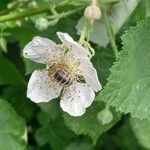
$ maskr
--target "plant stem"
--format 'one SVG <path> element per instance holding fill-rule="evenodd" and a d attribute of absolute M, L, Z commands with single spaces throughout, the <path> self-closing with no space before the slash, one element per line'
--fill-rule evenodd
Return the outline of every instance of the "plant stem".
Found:
<path fill-rule="evenodd" d="M 19 8 L 20 3 L 16 3 L 16 5 L 11 8 L 4 10 L 0 12 L 0 16 L 3 15 L 5 15 L 16 9 L 18 6 Z"/>
<path fill-rule="evenodd" d="M 40 7 L 36 9 L 32 9 L 21 12 L 13 13 L 7 15 L 1 16 L 0 17 L 0 22 L 10 21 L 12 20 L 16 20 L 22 18 L 28 17 L 30 16 L 39 14 L 44 13 L 50 11 L 50 9 L 49 5 L 45 5 L 47 6 L 44 6 L 40 8 Z M 59 19 L 75 13 L 76 12 L 82 9 L 81 6 L 80 8 L 73 10 L 61 13 L 62 14 L 58 14 L 49 16 L 49 19 L 54 19 L 58 18 Z"/>
<path fill-rule="evenodd" d="M 79 43 L 83 43 L 86 37 L 87 32 L 87 28 L 86 21 L 85 19 L 84 23 L 81 33 L 79 41 Z"/>
<path fill-rule="evenodd" d="M 49 19 L 56 19 L 56 18 L 60 19 L 66 17 L 75 13 L 84 8 L 82 7 L 72 10 L 69 10 L 69 11 L 58 14 L 50 16 L 49 15 Z"/>
<path fill-rule="evenodd" d="M 7 15 L 1 16 L 0 17 L 0 22 L 9 21 L 18 19 L 23 18 L 34 15 L 42 13 L 49 11 L 49 5 L 43 7 L 42 8 L 32 9 L 31 9 L 21 12 L 11 13 Z"/>
<path fill-rule="evenodd" d="M 105 21 L 108 33 L 110 40 L 111 45 L 114 52 L 117 57 L 118 51 L 117 46 L 115 40 L 115 36 L 112 31 L 112 30 L 109 19 L 108 18 L 107 13 L 105 10 L 104 15 Z"/>

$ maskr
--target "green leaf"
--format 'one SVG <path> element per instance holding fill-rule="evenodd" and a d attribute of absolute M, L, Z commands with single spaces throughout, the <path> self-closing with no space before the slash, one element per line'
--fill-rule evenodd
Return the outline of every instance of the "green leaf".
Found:
<path fill-rule="evenodd" d="M 27 134 L 24 120 L 19 116 L 18 116 L 10 105 L 5 101 L 1 99 L 0 100 L 0 134 L 0 149 L 3 150 L 24 150 L 26 149 L 26 145 L 25 142 L 27 139 Z"/>
<path fill-rule="evenodd" d="M 134 132 L 136 137 L 141 145 L 146 148 L 149 149 L 150 149 L 150 121 L 146 120 L 147 119 L 142 120 L 134 118 L 131 118 L 130 121 L 131 126 Z"/>
<path fill-rule="evenodd" d="M 113 120 L 110 124 L 104 125 L 101 124 L 103 123 L 100 123 L 97 117 L 98 113 L 103 109 L 104 109 L 104 104 L 100 103 L 96 101 L 95 101 L 92 106 L 89 107 L 84 115 L 80 117 L 73 117 L 69 115 L 66 112 L 64 115 L 65 122 L 68 127 L 73 130 L 76 134 L 80 135 L 82 134 L 90 136 L 93 140 L 93 141 L 95 144 L 99 136 L 103 134 L 103 133 L 107 131 L 119 120 L 120 116 L 120 114 L 116 113 L 115 114 L 113 110 Z"/>
<path fill-rule="evenodd" d="M 35 28 L 33 28 L 33 24 L 29 23 L 25 24 L 23 27 L 19 28 L 16 28 L 11 31 L 12 33 L 12 35 L 11 35 L 9 40 L 12 42 L 16 42 L 17 40 L 19 43 L 19 45 L 22 51 L 24 47 L 29 41 L 31 41 L 34 36 L 38 36 L 38 35 Z"/>
<path fill-rule="evenodd" d="M 138 0 L 123 0 L 118 3 L 114 4 L 111 9 L 109 7 L 108 13 L 108 17 L 114 34 L 117 34 L 118 32 L 126 21 L 127 21 L 137 6 L 139 2 Z M 90 41 L 99 45 L 100 46 L 104 46 L 105 48 L 110 41 L 110 39 L 108 35 L 104 17 L 102 16 L 103 17 L 99 20 L 94 22 L 93 30 L 90 36 Z M 81 33 L 84 22 L 83 16 L 78 22 L 78 23 L 76 27 L 78 31 L 78 35 L 79 34 Z"/>
<path fill-rule="evenodd" d="M 101 47 L 97 46 L 93 48 L 95 49 L 95 53 L 96 54 L 92 59 L 93 64 L 97 71 L 99 78 L 100 81 L 103 87 L 107 82 L 107 78 L 108 78 L 110 74 L 110 70 L 108 70 L 112 67 L 114 60 L 115 62 L 115 57 L 113 51 L 110 47 L 106 48 Z"/>
<path fill-rule="evenodd" d="M 12 105 L 16 112 L 24 118 L 25 118 L 27 122 L 31 121 L 36 115 L 37 111 L 37 106 L 34 102 L 33 104 L 28 98 L 27 100 L 26 93 L 26 87 L 24 85 L 18 86 L 18 85 L 16 86 L 8 86 L 2 90 L 2 92 L 1 96 L 6 100 Z M 13 97 L 13 101 L 12 99 Z"/>
<path fill-rule="evenodd" d="M 82 140 L 83 141 L 79 140 L 81 141 L 79 142 L 80 141 L 76 142 L 75 141 L 71 143 L 71 144 L 64 148 L 64 150 L 94 150 L 94 146 L 92 144 Z"/>
<path fill-rule="evenodd" d="M 0 10 L 6 9 L 6 5 L 10 2 L 12 1 L 10 0 L 1 0 L 0 6 Z"/>
<path fill-rule="evenodd" d="M 0 85 L 10 84 L 12 85 L 16 85 L 23 84 L 24 82 L 24 80 L 22 76 L 18 70 L 15 65 L 5 58 L 1 56 L 0 59 Z"/>
<path fill-rule="evenodd" d="M 116 110 L 118 110 L 121 112 L 128 113 L 130 112 L 133 117 L 143 118 L 147 118 L 150 119 L 150 100 L 149 102 L 150 96 L 150 60 L 149 62 L 150 56 L 150 50 L 149 52 L 150 44 L 150 21 L 143 21 L 135 27 L 132 28 L 128 31 L 126 33 L 122 38 L 123 42 L 123 50 L 118 57 L 118 58 L 111 70 L 111 75 L 108 80 L 108 84 L 104 87 L 104 89 L 100 94 L 97 99 L 100 101 L 103 101 L 109 105 L 114 106 L 115 106 Z"/>
<path fill-rule="evenodd" d="M 146 13 L 146 17 L 150 17 L 150 1 L 148 0 L 143 0 L 145 1 Z"/>
<path fill-rule="evenodd" d="M 124 1 L 119 1 L 121 2 L 116 4 L 111 8 L 110 17 L 112 23 L 112 27 L 115 34 L 117 33 L 126 21 L 128 21 L 128 20 L 131 16 L 134 11 L 138 5 L 140 1 L 141 0 L 122 0 Z"/>
<path fill-rule="evenodd" d="M 35 136 L 35 138 L 39 146 L 42 146 L 46 144 L 50 144 L 48 145 L 54 150 L 58 150 L 62 149 L 68 145 L 72 140 L 72 139 L 76 137 L 76 135 L 70 130 L 65 126 L 63 119 L 60 115 L 59 105 L 58 105 L 57 101 L 50 101 L 52 102 L 40 104 L 40 106 L 42 109 L 42 111 L 40 111 L 37 117 L 38 117 L 38 120 L 41 125 L 41 127 L 37 129 Z"/>
<path fill-rule="evenodd" d="M 131 127 L 130 126 L 128 118 L 127 120 L 123 120 L 126 122 L 117 130 L 117 133 L 112 136 L 119 149 L 126 150 L 142 150 L 142 149 L 138 143 L 138 142 Z"/>

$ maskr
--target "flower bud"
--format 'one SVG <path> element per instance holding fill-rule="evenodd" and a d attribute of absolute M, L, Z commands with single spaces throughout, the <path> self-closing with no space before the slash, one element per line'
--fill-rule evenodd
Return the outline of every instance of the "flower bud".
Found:
<path fill-rule="evenodd" d="M 38 7 L 37 2 L 35 1 L 31 1 L 28 5 L 29 8 L 33 8 L 34 9 Z"/>
<path fill-rule="evenodd" d="M 99 7 L 95 5 L 91 5 L 87 7 L 84 12 L 84 15 L 87 19 L 92 20 L 96 20 L 100 19 L 101 15 L 101 11 Z"/>
<path fill-rule="evenodd" d="M 99 112 L 97 116 L 98 120 L 104 125 L 104 124 L 108 124 L 113 120 L 113 116 L 109 109 L 109 108 L 106 107 L 106 108 Z"/>
<path fill-rule="evenodd" d="M 21 27 L 22 23 L 20 20 L 18 20 L 15 22 L 18 27 Z"/>
<path fill-rule="evenodd" d="M 39 30 L 41 31 L 47 29 L 48 25 L 48 20 L 45 18 L 38 18 L 35 23 L 35 27 Z"/>

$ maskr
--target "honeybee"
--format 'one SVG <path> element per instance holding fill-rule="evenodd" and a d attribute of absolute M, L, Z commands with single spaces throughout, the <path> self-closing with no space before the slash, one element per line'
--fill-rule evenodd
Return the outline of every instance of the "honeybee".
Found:
<path fill-rule="evenodd" d="M 58 70 L 54 75 L 55 80 L 59 83 L 67 86 L 71 84 L 72 82 L 72 78 L 70 77 L 69 76 L 64 70 Z"/>
<path fill-rule="evenodd" d="M 72 68 L 68 66 L 69 65 L 63 62 L 59 63 L 54 62 L 48 69 L 48 73 L 49 77 L 53 79 L 55 81 L 62 85 L 67 86 L 72 85 L 70 84 L 74 81 L 75 77 L 74 70 L 73 72 Z"/>

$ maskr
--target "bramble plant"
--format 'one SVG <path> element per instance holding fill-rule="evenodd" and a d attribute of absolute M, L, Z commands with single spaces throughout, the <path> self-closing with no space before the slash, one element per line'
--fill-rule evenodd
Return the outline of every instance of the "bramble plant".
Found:
<path fill-rule="evenodd" d="M 139 150 L 150 149 L 150 45 L 150 0 L 44 0 L 1 0 L 0 3 L 0 150 L 104 150 Z"/>

